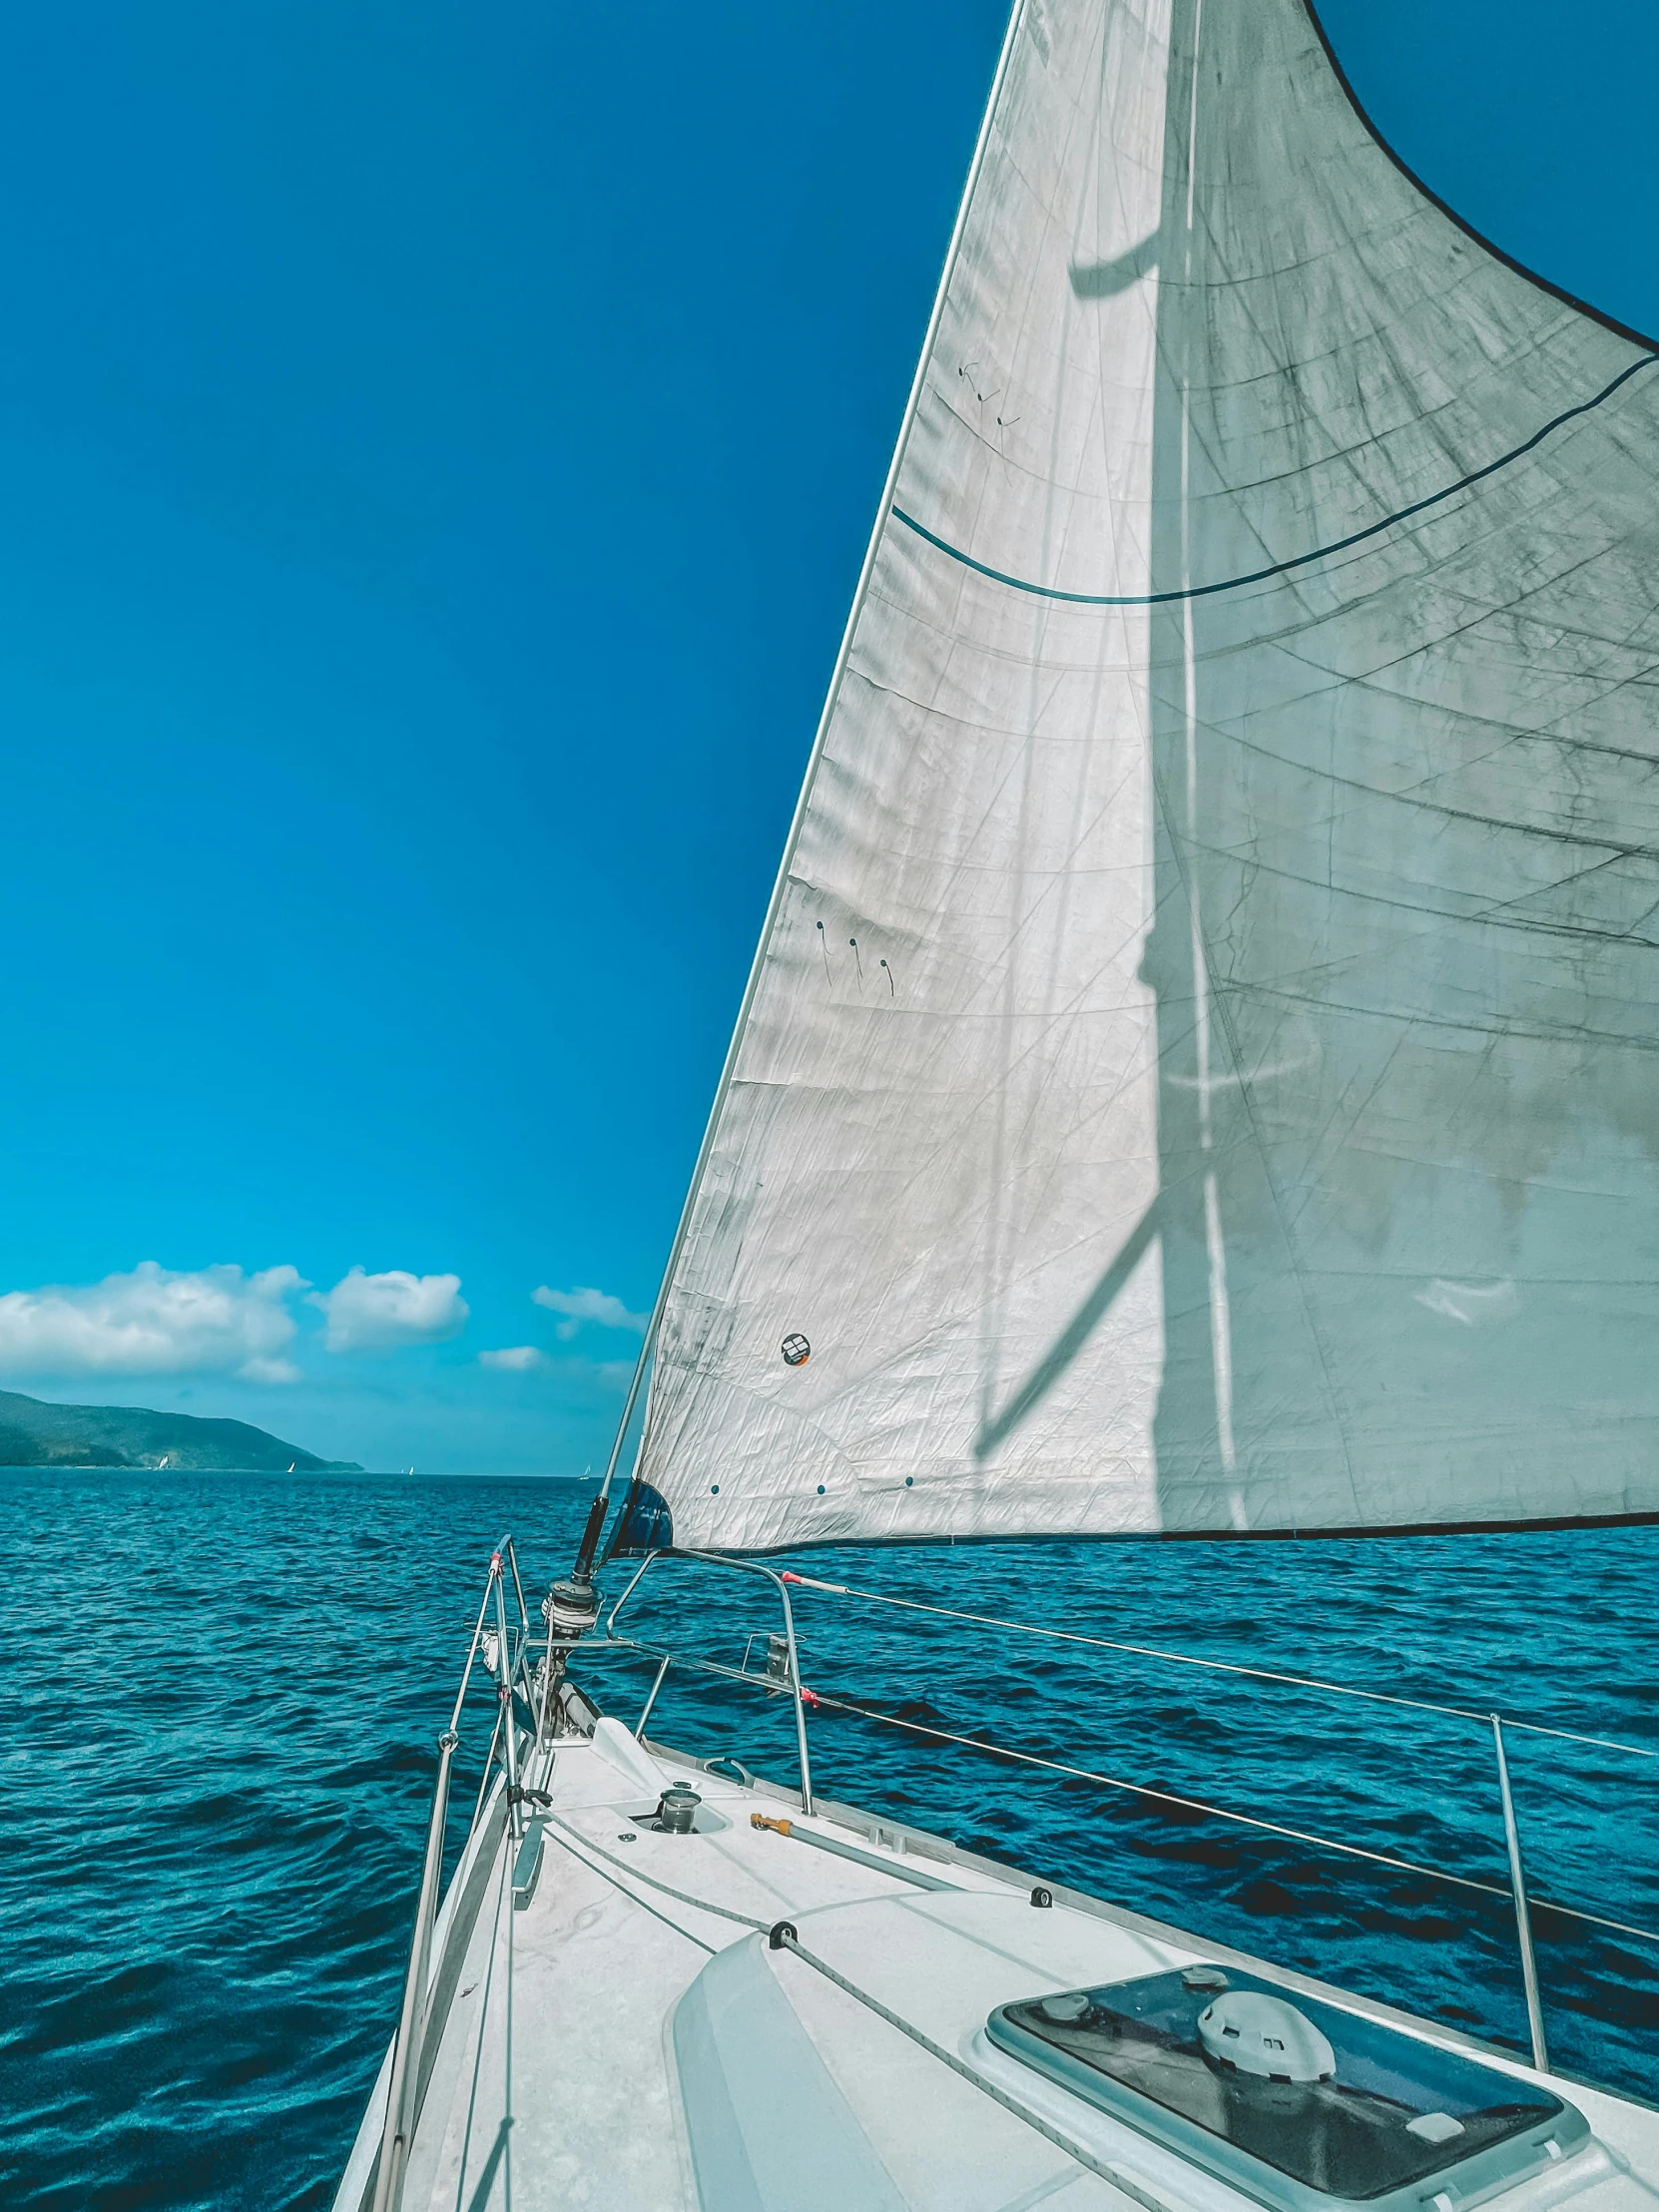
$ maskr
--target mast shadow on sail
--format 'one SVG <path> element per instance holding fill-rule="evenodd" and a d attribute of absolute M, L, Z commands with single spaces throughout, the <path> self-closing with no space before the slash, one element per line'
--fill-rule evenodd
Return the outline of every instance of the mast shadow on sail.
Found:
<path fill-rule="evenodd" d="M 974 1441 L 974 1458 L 984 1460 L 1032 1412 L 1071 1366 L 1127 1284 L 1158 1231 L 1159 1201 L 1154 1200 L 1077 1310 L 1072 1319 L 1001 1411 L 983 1423 Z"/>

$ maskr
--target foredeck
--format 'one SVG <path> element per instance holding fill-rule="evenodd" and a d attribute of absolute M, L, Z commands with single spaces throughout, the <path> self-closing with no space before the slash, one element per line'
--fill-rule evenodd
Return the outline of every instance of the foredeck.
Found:
<path fill-rule="evenodd" d="M 1059 1894 L 1046 1910 L 1032 1904 L 1030 1882 L 870 1821 L 854 1828 L 823 1813 L 804 1820 L 790 1792 L 712 1774 L 605 1721 L 534 1752 L 523 1778 L 541 1824 L 541 1859 L 507 1833 L 504 1792 L 481 1821 L 454 1880 L 432 1950 L 424 2072 L 401 2197 L 404 2208 L 604 2208 L 604 2212 L 992 2212 L 1137 2204 L 1146 2212 L 1242 2212 L 1252 2200 L 990 2046 L 983 2023 L 1000 2003 L 1238 1954 Z M 1503 2195 L 1516 2212 L 1594 2197 L 1596 2212 L 1653 2204 L 1659 2175 L 1659 2112 L 1576 2085 L 1566 2091 L 1595 2130 L 1591 2147 Z M 364 2212 L 373 2201 L 389 2066 L 387 2062 L 336 2200 L 335 2212 Z M 702 1796 L 698 1833 L 672 1836 L 648 1827 L 663 1787 L 686 1779 Z M 1322 1996 L 1455 2050 L 1467 2040 L 1325 1987 Z M 750 1825 L 755 1814 L 792 1823 L 790 1837 Z M 810 1835 L 853 1850 L 857 1860 L 813 1847 Z M 1521 2081 L 1539 2076 L 1482 2048 Z M 774 1948 L 767 1933 L 783 1922 L 795 1932 Z"/>

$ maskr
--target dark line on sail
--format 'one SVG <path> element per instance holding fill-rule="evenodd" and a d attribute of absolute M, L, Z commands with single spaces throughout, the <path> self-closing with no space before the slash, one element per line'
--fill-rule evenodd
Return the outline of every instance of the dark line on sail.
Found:
<path fill-rule="evenodd" d="M 1437 491 L 1336 541 L 1251 572 L 1217 582 L 1141 595 L 1104 595 L 1069 591 L 1037 584 L 994 569 L 953 546 L 894 505 L 892 515 L 915 534 L 964 567 L 1017 591 L 1054 601 L 1101 607 L 1139 607 L 1200 599 L 1270 579 L 1340 553 L 1437 505 L 1524 457 L 1563 425 L 1598 408 L 1640 370 L 1651 365 L 1659 355 L 1649 353 L 1629 364 L 1595 396 L 1559 413 L 1518 446 Z"/>
<path fill-rule="evenodd" d="M 1493 1534 L 1544 1534 L 1575 1530 L 1659 1525 L 1659 1513 L 1649 1511 L 1531 1518 L 1472 1519 L 1420 1522 L 1270 1527 L 1239 1529 L 1227 1526 L 1106 1531 L 999 1531 L 890 1536 L 859 1534 L 859 1548 L 904 1549 L 985 1544 L 1030 1545 L 1304 1542 L 1356 1541 Z M 844 1546 L 846 1537 L 793 1535 L 781 1544 L 710 1547 L 753 1558 Z"/>
<path fill-rule="evenodd" d="M 1362 102 L 1334 46 L 1314 0 L 1303 0 L 1304 8 L 1323 49 L 1325 59 L 1356 116 L 1380 150 L 1414 190 L 1483 252 L 1533 285 L 1616 334 L 1646 348 L 1659 353 L 1659 341 L 1583 299 L 1532 269 L 1485 236 L 1436 193 L 1394 149 Z"/>

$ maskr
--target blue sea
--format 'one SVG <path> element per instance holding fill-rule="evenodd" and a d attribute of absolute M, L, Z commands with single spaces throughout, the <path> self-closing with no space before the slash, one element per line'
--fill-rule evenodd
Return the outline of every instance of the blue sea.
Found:
<path fill-rule="evenodd" d="M 590 1491 L 562 1482 L 357 1476 L 212 1476 L 52 1470 L 0 1473 L 8 1692 L 0 1796 L 0 2199 L 10 2208 L 326 2207 L 394 2019 L 434 1763 L 492 1544 L 510 1530 L 535 1596 L 569 1562 Z M 798 1597 L 804 1676 L 820 1692 L 911 1723 L 908 1731 L 822 1708 L 811 1722 L 817 1788 L 950 1835 L 976 1850 L 1523 2048 L 1526 2026 L 1489 1726 L 1004 1633 L 804 1590 Z M 1659 1528 L 1296 1544 L 1051 1544 L 818 1552 L 794 1562 L 805 1572 L 878 1592 L 1296 1673 L 1659 1748 L 1654 1610 Z M 1659 1928 L 1659 1764 L 1518 1730 L 1508 1740 L 1529 1888 L 1617 1921 Z M 1538 1910 L 1536 1932 L 1552 2061 L 1565 2072 L 1654 2094 L 1659 2043 L 1659 1947 Z M 761 1579 L 672 1562 L 654 1569 L 623 1617 L 641 1638 L 731 1665 L 778 1620 Z M 793 1734 L 783 1700 L 672 1673 L 650 1732 L 793 1780 Z M 1491 1896 L 939 1741 L 931 1725 L 1496 1886 Z M 636 1718 L 653 1665 L 615 1653 L 595 1656 L 582 1676 L 608 1709 Z M 480 1700 L 463 1731 L 462 1813 L 469 1809 L 494 1700 Z"/>

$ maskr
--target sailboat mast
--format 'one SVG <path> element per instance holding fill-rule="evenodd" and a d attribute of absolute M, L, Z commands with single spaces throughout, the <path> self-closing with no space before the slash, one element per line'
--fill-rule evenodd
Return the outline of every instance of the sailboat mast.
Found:
<path fill-rule="evenodd" d="M 663 1312 L 677 1270 L 790 877 L 805 819 L 884 533 L 939 330 L 997 109 L 1028 1 L 1013 2 L 901 422 L 753 960 L 676 1229 L 600 1486 L 589 1512 L 573 1572 L 579 1582 L 590 1578 L 604 1524 L 612 1484 L 659 1332 Z M 636 1498 L 637 1477 L 630 1485 L 624 1517 Z"/>

